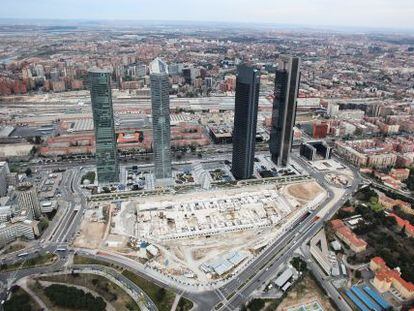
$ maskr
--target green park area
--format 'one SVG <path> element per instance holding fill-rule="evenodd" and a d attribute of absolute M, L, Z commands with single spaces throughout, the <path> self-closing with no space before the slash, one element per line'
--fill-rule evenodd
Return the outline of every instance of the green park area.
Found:
<path fill-rule="evenodd" d="M 104 261 L 89 257 L 76 254 L 75 254 L 73 259 L 73 263 L 75 264 L 82 265 L 98 265 L 110 267 L 117 269 L 118 267 L 110 263 Z"/>
<path fill-rule="evenodd" d="M 369 261 L 372 257 L 379 256 L 383 258 L 389 267 L 393 268 L 400 267 L 403 278 L 408 281 L 414 282 L 414 267 L 413 263 L 414 253 L 414 238 L 408 236 L 405 232 L 405 228 L 398 227 L 395 218 L 387 215 L 389 211 L 385 211 L 378 201 L 378 193 L 369 187 L 366 187 L 357 192 L 353 201 L 345 203 L 345 208 L 343 208 L 336 214 L 337 218 L 344 219 L 357 215 L 361 215 L 362 219 L 352 231 L 368 243 L 367 250 L 363 252 L 349 256 L 348 261 L 353 264 L 365 263 Z M 394 206 L 392 212 L 400 217 L 414 223 L 414 215 L 403 212 L 398 206 Z"/>
<path fill-rule="evenodd" d="M 96 173 L 93 171 L 89 171 L 91 172 L 88 172 L 84 175 L 83 175 L 81 179 L 81 183 L 82 185 L 85 180 L 89 180 L 91 184 L 93 184 L 95 180 L 96 176 Z"/>
<path fill-rule="evenodd" d="M 175 298 L 175 294 L 173 291 L 165 289 L 143 278 L 128 270 L 122 268 L 110 263 L 97 259 L 79 255 L 74 255 L 74 264 L 80 264 L 78 265 L 87 264 L 100 265 L 109 267 L 113 268 L 117 270 L 143 290 L 151 299 L 155 304 L 160 311 L 166 310 L 166 311 L 170 310 Z M 178 303 L 177 310 L 181 311 L 185 311 L 190 310 L 193 306 L 192 302 L 182 297 Z"/>
<path fill-rule="evenodd" d="M 152 282 L 145 279 L 139 276 L 128 270 L 123 270 L 122 274 L 133 282 L 139 287 L 147 293 L 147 294 L 156 305 L 160 311 L 168 311 L 170 310 L 175 298 L 175 294 L 174 292 L 158 286 Z"/>
<path fill-rule="evenodd" d="M 93 291 L 114 307 L 117 310 L 137 310 L 138 307 L 134 300 L 119 286 L 103 276 L 92 274 L 81 274 L 73 273 L 71 274 L 61 274 L 49 276 L 44 276 L 39 278 L 37 280 L 63 284 L 61 283 L 83 287 Z"/>
<path fill-rule="evenodd" d="M 0 271 L 8 271 L 20 269 L 25 269 L 40 266 L 53 264 L 56 260 L 57 256 L 53 254 L 43 254 L 36 257 L 31 258 L 27 259 L 23 258 L 23 259 L 15 263 L 9 265 L 5 264 L 0 265 Z"/>

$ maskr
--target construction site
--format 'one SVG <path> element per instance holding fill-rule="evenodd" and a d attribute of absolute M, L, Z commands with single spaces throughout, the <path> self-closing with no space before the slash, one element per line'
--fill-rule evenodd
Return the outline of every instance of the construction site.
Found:
<path fill-rule="evenodd" d="M 96 203 L 90 207 L 91 212 L 87 213 L 75 242 L 77 246 L 95 248 L 120 254 L 127 256 L 169 275 L 186 278 L 188 282 L 205 283 L 227 277 L 233 274 L 268 245 L 286 232 L 290 226 L 309 210 L 315 208 L 326 196 L 326 192 L 314 181 L 310 180 L 279 185 L 274 183 L 251 185 L 221 189 L 192 192 L 181 194 L 163 194 L 147 197 L 133 198 L 116 204 Z M 102 206 L 108 211 L 108 217 L 102 217 Z M 93 232 L 100 236 L 93 237 Z M 95 227 L 100 230 L 90 230 Z"/>

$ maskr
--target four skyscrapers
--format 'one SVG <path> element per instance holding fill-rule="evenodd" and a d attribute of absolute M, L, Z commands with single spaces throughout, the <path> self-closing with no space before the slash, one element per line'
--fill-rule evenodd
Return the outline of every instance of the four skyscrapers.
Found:
<path fill-rule="evenodd" d="M 248 179 L 253 175 L 260 82 L 260 71 L 252 66 L 240 65 L 237 69 L 233 138 L 232 173 L 236 179 Z M 296 105 L 300 76 L 300 58 L 282 55 L 279 60 L 279 65 L 276 71 L 273 107 L 269 145 L 272 161 L 279 166 L 287 166 L 289 158 L 293 139 L 293 128 L 296 116 Z M 89 79 L 94 123 L 95 127 L 97 171 L 99 183 L 112 183 L 119 182 L 119 170 L 110 81 L 110 71 L 94 68 L 89 71 Z M 172 175 L 171 162 L 169 83 L 168 66 L 158 58 L 151 63 L 150 69 L 153 135 L 154 171 L 157 184 L 162 186 L 170 184 Z"/>

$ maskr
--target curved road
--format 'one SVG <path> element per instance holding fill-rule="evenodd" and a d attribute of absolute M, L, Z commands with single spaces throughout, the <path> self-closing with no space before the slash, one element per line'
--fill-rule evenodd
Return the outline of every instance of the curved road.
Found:
<path fill-rule="evenodd" d="M 197 310 L 213 310 L 216 305 L 218 310 L 234 310 L 238 308 L 248 300 L 252 292 L 258 288 L 264 280 L 269 279 L 293 254 L 301 245 L 322 228 L 325 221 L 329 220 L 350 196 L 356 191 L 360 181 L 359 175 L 355 168 L 352 168 L 355 178 L 352 185 L 346 191 L 342 198 L 335 198 L 334 193 L 327 184 L 322 174 L 309 168 L 308 164 L 300 158 L 294 156 L 295 160 L 306 167 L 309 174 L 319 182 L 328 191 L 328 196 L 317 209 L 310 213 L 306 219 L 290 228 L 290 231 L 270 245 L 256 257 L 239 273 L 224 283 L 218 283 L 210 289 L 202 289 L 198 287 L 180 283 L 172 278 L 138 264 L 127 258 L 110 254 L 97 254 L 89 250 L 78 250 L 81 254 L 120 265 L 147 279 L 159 285 L 179 292 L 184 297 L 193 301 Z M 81 173 L 79 169 L 73 169 L 75 173 L 69 173 L 69 179 L 65 180 L 65 187 L 69 186 L 72 193 L 64 193 L 70 202 L 80 205 L 80 209 L 75 211 L 74 206 L 70 206 L 64 217 L 59 220 L 63 223 L 56 224 L 56 231 L 52 232 L 49 242 L 43 250 L 53 252 L 62 245 L 66 246 L 73 237 L 81 220 L 83 210 L 86 206 L 87 199 L 78 183 Z M 65 267 L 66 259 L 59 258 L 58 262 L 51 266 L 20 270 L 13 276 L 13 282 L 21 278 L 32 274 L 47 273 L 59 271 Z M 331 202 L 334 203 L 330 209 L 322 218 L 315 220 L 315 217 L 321 209 Z M 12 274 L 0 274 L 0 281 L 8 280 Z M 29 251 L 37 251 L 42 246 L 38 244 L 32 247 Z M 341 300 L 337 301 L 337 297 L 332 297 L 341 309 L 347 310 L 341 307 Z M 4 299 L 5 295 L 4 290 L 0 298 Z"/>

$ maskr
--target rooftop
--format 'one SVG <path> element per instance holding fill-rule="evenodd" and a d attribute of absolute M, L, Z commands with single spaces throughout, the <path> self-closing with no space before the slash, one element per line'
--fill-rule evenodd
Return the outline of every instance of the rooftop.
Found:
<path fill-rule="evenodd" d="M 405 231 L 411 235 L 414 235 L 414 227 L 409 221 L 402 218 L 393 213 L 390 213 L 389 215 L 390 217 L 394 217 L 399 227 L 404 228 L 405 226 Z"/>
<path fill-rule="evenodd" d="M 380 267 L 376 270 L 375 274 L 378 279 L 382 281 L 384 281 L 391 282 L 393 279 L 399 283 L 410 292 L 414 292 L 414 284 L 410 282 L 405 281 L 400 275 L 401 273 L 396 269 L 392 269 L 387 266 L 386 263 L 383 258 L 379 257 L 375 257 L 370 260 Z"/>
<path fill-rule="evenodd" d="M 346 226 L 343 221 L 339 219 L 331 220 L 331 224 L 334 229 L 341 234 L 351 243 L 355 246 L 360 247 L 367 246 L 367 243 L 351 231 L 351 229 Z"/>
<path fill-rule="evenodd" d="M 88 70 L 89 73 L 103 73 L 101 74 L 105 73 L 106 75 L 106 73 L 110 74 L 112 71 L 110 69 L 106 68 L 103 68 L 93 67 Z"/>

